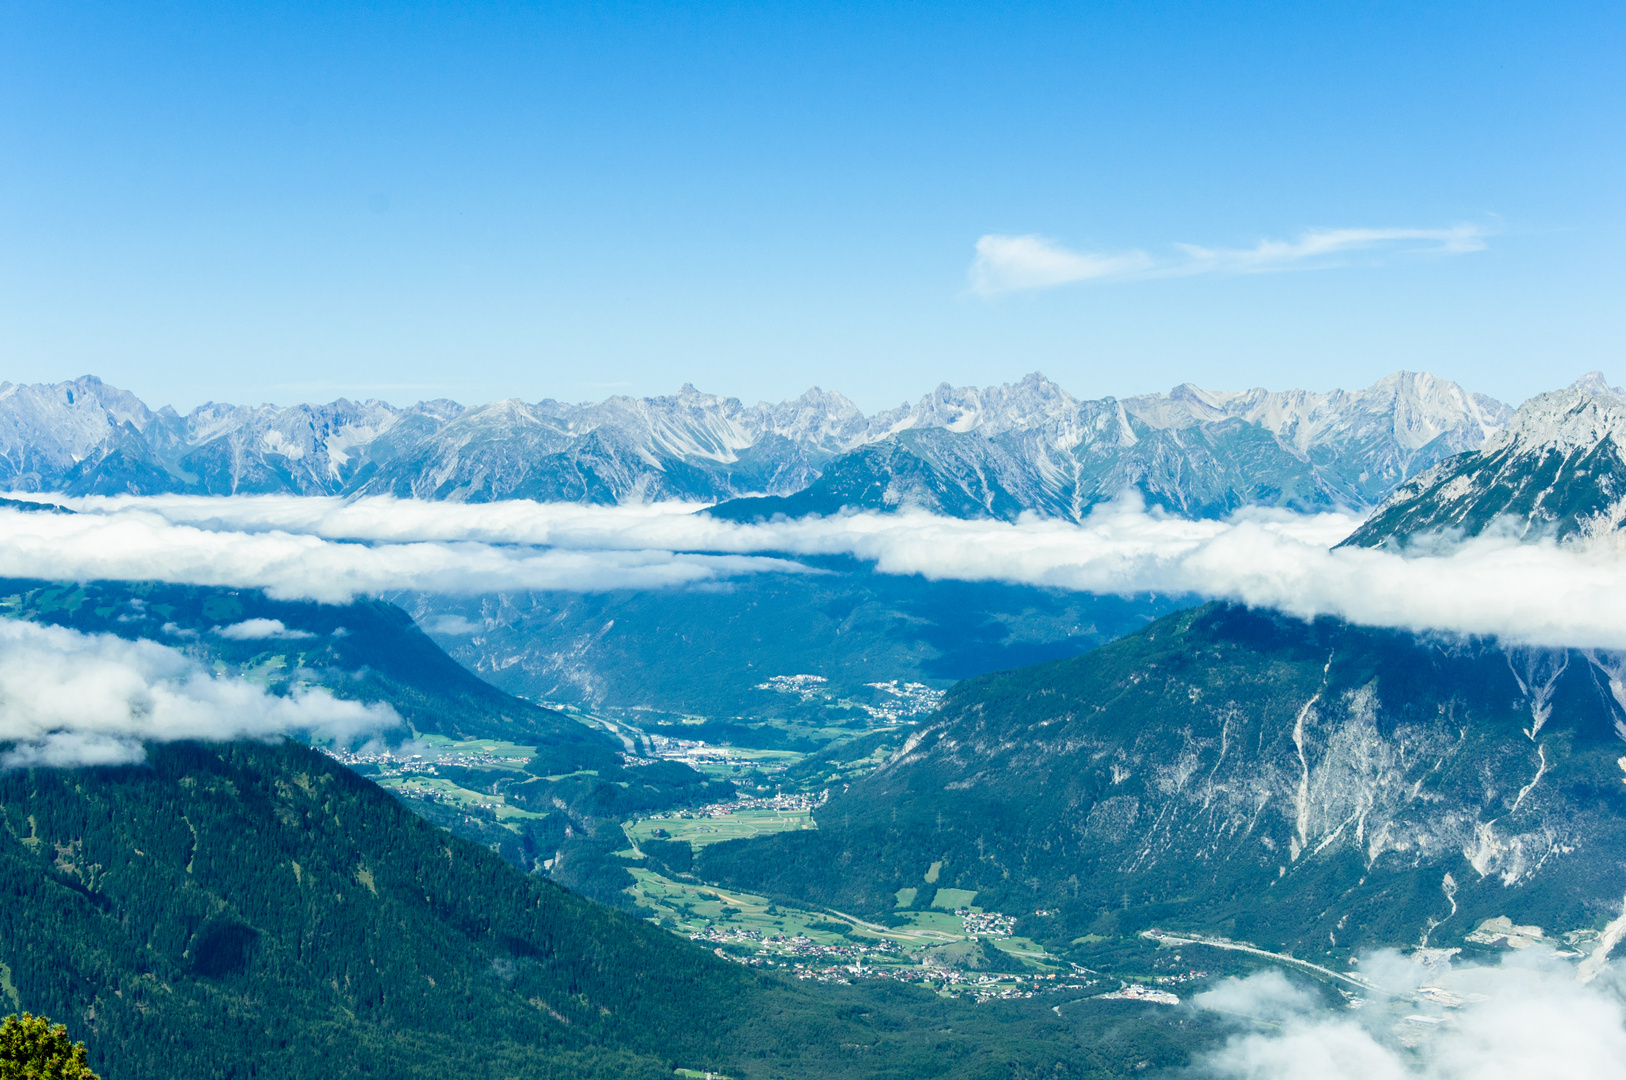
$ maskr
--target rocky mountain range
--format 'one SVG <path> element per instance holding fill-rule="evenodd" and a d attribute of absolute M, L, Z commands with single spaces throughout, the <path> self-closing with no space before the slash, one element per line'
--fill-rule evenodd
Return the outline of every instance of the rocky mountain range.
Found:
<path fill-rule="evenodd" d="M 379 494 L 466 501 L 518 498 L 608 503 L 677 499 L 726 504 L 716 512 L 738 517 L 916 505 L 959 516 L 1013 517 L 1024 511 L 1075 519 L 1128 488 L 1138 488 L 1150 503 L 1186 515 L 1213 516 L 1251 502 L 1309 508 L 1373 506 L 1396 486 L 1450 455 L 1477 448 L 1512 416 L 1508 406 L 1427 374 L 1396 373 L 1361 391 L 1213 392 L 1185 384 L 1168 393 L 1084 401 L 1036 373 L 1014 384 L 982 388 L 940 387 L 914 404 L 867 416 L 841 394 L 814 389 L 792 401 L 751 405 L 685 387 L 673 396 L 639 399 L 617 396 L 595 404 L 505 401 L 470 407 L 439 399 L 400 409 L 375 400 L 286 407 L 208 404 L 183 415 L 168 407 L 154 411 L 133 395 L 88 376 L 64 384 L 0 385 L 0 484 L 14 491 L 60 491 L 72 494 Z"/>
<path fill-rule="evenodd" d="M 1479 449 L 1445 461 L 1399 486 L 1346 543 L 1363 546 L 1402 545 L 1498 532 L 1528 539 L 1547 537 L 1568 540 L 1617 534 L 1626 520 L 1626 391 L 1611 386 L 1595 371 L 1567 389 L 1541 394 L 1522 405 L 1510 422 Z"/>
<path fill-rule="evenodd" d="M 1252 503 L 1302 510 L 1370 507 L 1405 479 L 1450 456 L 1478 446 L 1513 414 L 1506 405 L 1430 375 L 1401 372 L 1358 392 L 1211 392 L 1185 383 L 1167 394 L 1080 401 L 1036 374 L 1014 385 L 978 392 L 942 388 L 910 412 L 911 424 L 832 462 L 815 482 L 789 497 L 736 500 L 710 512 L 735 519 L 832 513 L 844 507 L 885 510 L 912 505 L 952 516 L 1012 519 L 1026 511 L 1074 520 L 1132 488 L 1149 504 L 1182 516 L 1215 518 Z"/>

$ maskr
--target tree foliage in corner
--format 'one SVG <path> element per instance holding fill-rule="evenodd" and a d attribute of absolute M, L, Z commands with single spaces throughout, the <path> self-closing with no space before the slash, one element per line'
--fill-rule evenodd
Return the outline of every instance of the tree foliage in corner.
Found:
<path fill-rule="evenodd" d="M 0 1080 L 99 1080 L 86 1063 L 85 1044 L 72 1042 L 64 1025 L 53 1025 L 46 1017 L 23 1013 L 20 1017 L 13 1014 L 0 1023 Z"/>

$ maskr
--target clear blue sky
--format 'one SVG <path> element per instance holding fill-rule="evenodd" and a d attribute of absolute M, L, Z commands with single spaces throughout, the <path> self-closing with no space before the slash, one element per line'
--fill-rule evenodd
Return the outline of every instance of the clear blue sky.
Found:
<path fill-rule="evenodd" d="M 1399 367 L 1431 370 L 1513 401 L 1597 367 L 1626 381 L 1626 6 L 1613 3 L 708 5 L 24 3 L 0 4 L 0 379 L 29 382 L 96 373 L 157 403 L 330 399 L 339 396 L 571 399 L 668 392 L 685 382 L 754 400 L 834 387 L 874 410 L 937 384 L 1006 381 L 1038 368 L 1082 396 L 1160 389 L 1186 379 L 1214 387 L 1358 386 Z"/>

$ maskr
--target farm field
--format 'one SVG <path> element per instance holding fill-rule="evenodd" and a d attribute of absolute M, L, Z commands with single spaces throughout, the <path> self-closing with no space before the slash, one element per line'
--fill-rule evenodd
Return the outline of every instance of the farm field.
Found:
<path fill-rule="evenodd" d="M 865 962 L 886 965 L 919 965 L 927 950 L 972 940 L 962 918 L 946 912 L 909 912 L 898 926 L 883 926 L 831 911 L 817 911 L 778 905 L 769 898 L 697 882 L 676 880 L 641 867 L 628 867 L 637 884 L 628 890 L 638 905 L 653 914 L 648 917 L 674 933 L 705 936 L 710 941 L 746 940 L 752 932 L 763 936 L 805 937 L 815 945 L 828 947 L 889 946 L 880 956 L 865 956 Z M 1019 958 L 1035 970 L 1048 971 L 1064 966 L 1036 943 L 1024 937 L 983 937 L 976 938 L 986 946 Z"/>
<path fill-rule="evenodd" d="M 639 867 L 628 867 L 636 883 L 629 891 L 640 905 L 656 912 L 655 921 L 677 934 L 694 934 L 720 927 L 735 931 L 754 930 L 766 935 L 778 933 L 788 936 L 803 935 L 820 944 L 833 945 L 847 941 L 845 934 L 827 927 L 840 920 L 806 910 L 778 907 L 768 898 L 702 884 L 678 881 Z"/>
<path fill-rule="evenodd" d="M 427 801 L 466 810 L 485 810 L 494 815 L 497 820 L 540 819 L 547 815 L 521 809 L 509 804 L 502 795 L 493 795 L 488 792 L 478 792 L 462 787 L 447 779 L 432 776 L 410 775 L 404 776 L 374 777 L 375 782 L 380 786 L 403 798 Z"/>
<path fill-rule="evenodd" d="M 803 760 L 807 755 L 802 752 L 787 750 L 745 748 L 723 744 L 707 747 L 705 751 L 683 755 L 666 755 L 683 761 L 710 778 L 737 781 L 745 777 L 771 778 Z"/>
<path fill-rule="evenodd" d="M 717 817 L 664 817 L 632 821 L 624 824 L 624 830 L 634 845 L 642 841 L 655 838 L 687 841 L 696 848 L 714 843 L 781 832 L 816 828 L 809 810 L 742 809 Z"/>

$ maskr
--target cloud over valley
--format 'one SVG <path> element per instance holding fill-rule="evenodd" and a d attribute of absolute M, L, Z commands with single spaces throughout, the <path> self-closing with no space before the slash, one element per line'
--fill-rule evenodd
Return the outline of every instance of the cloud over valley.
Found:
<path fill-rule="evenodd" d="M 11 744 L 0 757 L 0 767 L 103 765 L 134 763 L 144 759 L 144 741 L 267 739 L 294 733 L 312 733 L 327 739 L 348 741 L 399 725 L 399 717 L 389 706 L 341 700 L 322 688 L 299 689 L 285 696 L 270 693 L 241 678 L 218 676 L 194 658 L 166 645 L 0 618 L 0 744 Z"/>
<path fill-rule="evenodd" d="M 748 525 L 715 519 L 684 503 L 613 507 L 512 501 L 466 504 L 374 498 L 351 500 L 279 497 L 123 497 L 64 500 L 79 513 L 53 515 L 0 510 L 0 576 L 72 579 L 145 579 L 265 589 L 275 597 L 339 601 L 358 595 L 407 590 L 456 594 L 533 590 L 594 591 L 688 586 L 765 572 L 817 572 L 802 559 L 845 555 L 872 563 L 880 573 L 1037 585 L 1108 594 L 1158 593 L 1231 600 L 1307 618 L 1331 614 L 1369 626 L 1492 636 L 1517 644 L 1626 649 L 1626 563 L 1613 548 L 1526 543 L 1489 535 L 1423 556 L 1334 546 L 1360 523 L 1353 515 L 1246 511 L 1224 520 L 1187 520 L 1149 512 L 1130 500 L 1102 507 L 1080 524 L 1029 517 L 1015 523 L 961 520 L 915 512 L 854 514 Z"/>

